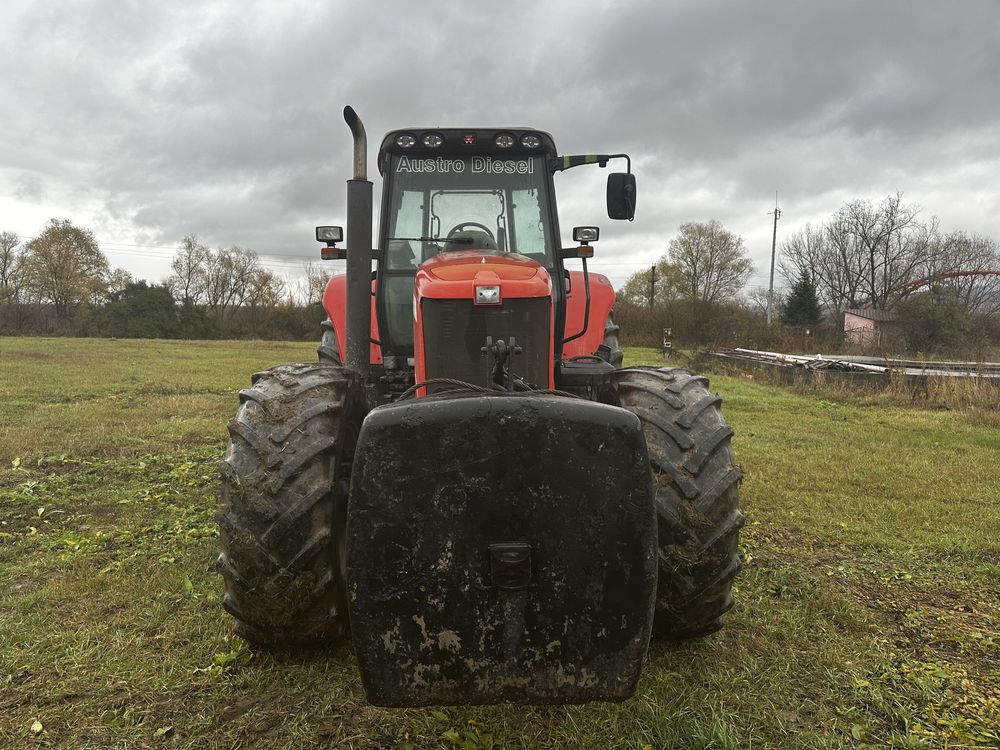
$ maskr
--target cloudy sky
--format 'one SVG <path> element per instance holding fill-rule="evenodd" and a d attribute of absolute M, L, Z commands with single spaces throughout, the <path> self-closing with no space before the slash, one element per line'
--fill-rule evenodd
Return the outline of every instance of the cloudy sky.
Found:
<path fill-rule="evenodd" d="M 0 229 L 34 237 L 53 216 L 92 228 L 112 263 L 153 281 L 166 276 L 173 247 L 189 232 L 212 246 L 237 244 L 254 248 L 273 269 L 292 277 L 318 253 L 311 227 L 344 221 L 344 182 L 351 174 L 350 136 L 340 114 L 346 103 L 358 109 L 375 144 L 386 130 L 409 126 L 529 125 L 552 133 L 562 153 L 629 152 L 640 188 L 635 222 L 610 222 L 603 209 L 603 170 L 581 168 L 556 176 L 565 244 L 573 224 L 597 223 L 603 227 L 594 267 L 620 282 L 661 255 L 681 222 L 717 219 L 744 238 L 757 269 L 752 283 L 766 286 L 775 190 L 783 212 L 778 237 L 824 219 L 848 199 L 881 197 L 900 190 L 948 229 L 963 229 L 1000 239 L 1000 3 L 996 0 L 839 0 L 835 2 L 700 0 L 457 3 L 289 1 L 148 2 L 123 0 L 4 0 L 0 14 Z"/>

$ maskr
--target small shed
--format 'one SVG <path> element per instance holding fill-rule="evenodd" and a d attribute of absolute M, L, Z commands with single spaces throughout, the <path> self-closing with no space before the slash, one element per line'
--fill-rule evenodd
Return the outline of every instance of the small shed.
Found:
<path fill-rule="evenodd" d="M 844 310 L 844 333 L 845 343 L 866 346 L 878 346 L 887 344 L 897 335 L 899 328 L 899 318 L 895 311 L 872 308 L 856 308 Z"/>

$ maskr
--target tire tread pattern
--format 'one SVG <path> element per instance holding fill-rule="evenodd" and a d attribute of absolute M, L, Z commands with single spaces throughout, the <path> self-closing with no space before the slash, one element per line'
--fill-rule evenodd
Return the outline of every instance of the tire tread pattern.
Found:
<path fill-rule="evenodd" d="M 224 581 L 223 607 L 235 619 L 235 632 L 257 646 L 282 647 L 340 637 L 347 633 L 346 603 L 337 547 L 336 504 L 347 500 L 336 496 L 349 469 L 357 428 L 363 416 L 364 396 L 356 374 L 343 368 L 324 364 L 283 365 L 255 375 L 252 388 L 240 392 L 240 407 L 229 425 L 230 438 L 220 469 L 221 481 L 216 519 L 220 527 L 221 553 L 216 566 Z"/>
<path fill-rule="evenodd" d="M 706 635 L 722 627 L 722 615 L 733 606 L 732 584 L 740 565 L 739 531 L 746 521 L 739 507 L 739 487 L 743 470 L 735 463 L 731 446 L 732 430 L 723 422 L 720 396 L 708 392 L 709 380 L 678 368 L 633 367 L 616 371 L 612 377 L 617 405 L 635 413 L 642 423 L 655 482 L 659 543 L 659 575 L 653 631 L 655 637 L 678 640 Z"/>

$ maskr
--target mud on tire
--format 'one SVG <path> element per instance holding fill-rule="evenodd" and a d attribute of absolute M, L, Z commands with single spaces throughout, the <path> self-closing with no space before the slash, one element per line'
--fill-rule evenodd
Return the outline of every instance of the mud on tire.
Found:
<path fill-rule="evenodd" d="M 364 410 L 364 398 L 357 373 L 337 366 L 300 364 L 280 366 L 253 376 L 252 387 L 240 392 L 238 413 L 228 424 L 230 439 L 220 468 L 221 478 L 218 511 L 222 551 L 217 564 L 225 584 L 223 608 L 233 616 L 237 633 L 256 645 L 271 647 L 311 643 L 342 636 L 348 631 L 343 579 L 343 534 L 350 466 Z"/>
<path fill-rule="evenodd" d="M 655 483 L 658 524 L 659 567 L 653 637 L 679 639 L 704 636 L 722 627 L 722 615 L 733 606 L 732 584 L 740 563 L 738 550 L 739 530 L 746 521 L 739 508 L 738 488 L 743 472 L 734 461 L 731 445 L 732 430 L 725 424 L 720 411 L 721 399 L 708 391 L 708 380 L 681 369 L 636 367 L 617 371 L 612 376 L 617 405 L 635 413 L 642 422 Z"/>

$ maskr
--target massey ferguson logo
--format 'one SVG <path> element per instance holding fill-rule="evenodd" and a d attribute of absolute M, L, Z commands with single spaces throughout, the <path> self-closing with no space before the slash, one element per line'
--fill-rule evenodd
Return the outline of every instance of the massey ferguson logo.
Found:
<path fill-rule="evenodd" d="M 464 173 L 467 169 L 474 174 L 482 173 L 495 174 L 533 174 L 533 160 L 527 159 L 498 159 L 476 156 L 468 160 L 439 157 L 430 159 L 411 158 L 403 155 L 397 163 L 396 173 L 428 173 L 455 174 Z"/>

